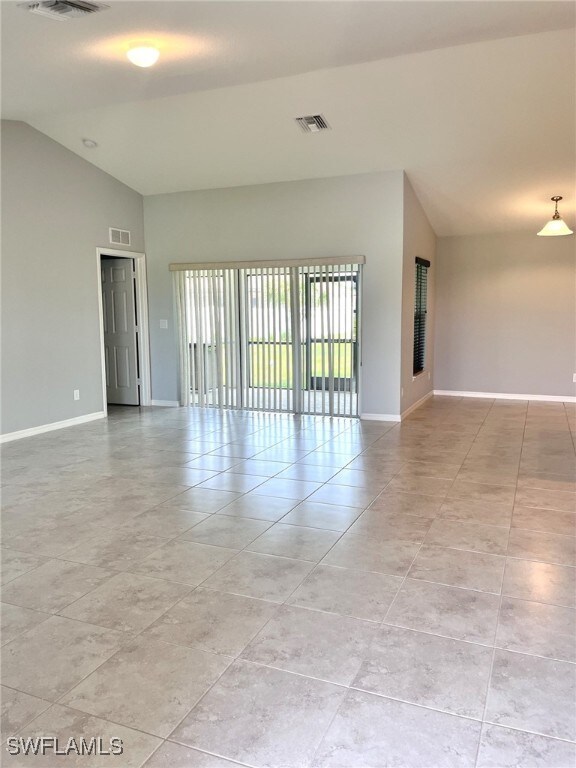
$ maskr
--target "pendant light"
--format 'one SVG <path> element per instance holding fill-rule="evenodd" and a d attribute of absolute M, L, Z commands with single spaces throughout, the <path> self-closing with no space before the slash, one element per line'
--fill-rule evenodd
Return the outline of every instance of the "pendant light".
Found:
<path fill-rule="evenodd" d="M 563 199 L 562 196 L 554 196 L 550 199 L 555 203 L 555 209 L 553 217 L 547 223 L 537 234 L 540 236 L 561 236 L 573 234 L 561 217 L 558 211 L 558 202 Z"/>

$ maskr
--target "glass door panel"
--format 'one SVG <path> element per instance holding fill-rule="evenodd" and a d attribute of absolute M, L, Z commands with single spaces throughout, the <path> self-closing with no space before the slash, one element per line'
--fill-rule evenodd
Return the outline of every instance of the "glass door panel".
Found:
<path fill-rule="evenodd" d="M 307 341 L 306 380 L 308 388 L 312 390 L 329 390 L 332 378 L 332 387 L 336 392 L 354 391 L 355 387 L 357 364 L 357 336 L 356 319 L 357 283 L 356 276 L 351 274 L 342 274 L 336 275 L 329 273 L 325 275 L 314 275 L 308 276 L 306 303 L 307 313 Z"/>

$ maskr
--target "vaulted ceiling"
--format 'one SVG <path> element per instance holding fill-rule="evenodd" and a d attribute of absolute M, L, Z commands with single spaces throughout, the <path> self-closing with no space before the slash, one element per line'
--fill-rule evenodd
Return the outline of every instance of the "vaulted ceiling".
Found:
<path fill-rule="evenodd" d="M 575 139 L 574 3 L 570 2 L 481 1 L 427 2 L 331 2 L 191 2 L 184 0 L 109 2 L 110 8 L 96 15 L 61 23 L 27 13 L 14 2 L 2 2 L 2 116 L 25 121 L 143 194 L 152 194 L 405 168 L 438 235 L 451 235 L 539 227 L 550 212 L 549 197 L 557 193 L 565 196 L 562 211 L 569 222 L 574 205 Z M 154 41 L 162 51 L 159 63 L 148 71 L 135 68 L 124 58 L 128 44 L 146 40 Z M 323 113 L 332 129 L 319 134 L 303 134 L 294 122 L 295 116 Z M 91 138 L 99 144 L 92 150 L 83 147 L 82 138 Z"/>

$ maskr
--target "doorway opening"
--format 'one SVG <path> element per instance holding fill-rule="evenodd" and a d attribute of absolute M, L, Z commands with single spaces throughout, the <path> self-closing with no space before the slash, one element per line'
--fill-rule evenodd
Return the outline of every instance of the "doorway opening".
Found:
<path fill-rule="evenodd" d="M 305 263 L 221 265 L 207 265 L 173 270 L 179 334 L 181 403 L 203 406 L 349 417 L 358 415 L 358 382 L 360 363 L 360 302 L 361 262 L 331 260 L 323 263 Z"/>
<path fill-rule="evenodd" d="M 129 405 L 134 406 L 151 405 L 149 341 L 145 258 L 144 254 L 102 248 L 97 250 L 102 372 L 103 406 L 106 413 L 108 405 Z"/>

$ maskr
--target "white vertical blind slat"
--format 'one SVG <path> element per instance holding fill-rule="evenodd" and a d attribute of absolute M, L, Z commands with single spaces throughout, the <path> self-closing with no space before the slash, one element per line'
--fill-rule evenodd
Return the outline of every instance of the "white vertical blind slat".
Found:
<path fill-rule="evenodd" d="M 334 354 L 335 356 L 334 339 L 335 322 L 334 311 L 334 290 L 335 282 L 332 268 L 330 271 L 330 279 L 327 286 L 327 299 L 328 331 L 329 377 L 329 411 L 331 416 L 335 415 L 334 399 L 334 381 L 335 373 Z"/>
<path fill-rule="evenodd" d="M 257 310 L 258 316 L 258 325 L 257 346 L 258 354 L 257 379 L 255 383 L 257 399 L 257 407 L 259 410 L 263 408 L 262 396 L 263 378 L 265 374 L 264 357 L 264 348 L 262 342 L 264 331 L 264 305 L 263 290 L 264 276 L 261 270 L 257 276 L 258 292 Z"/>
<path fill-rule="evenodd" d="M 326 389 L 325 385 L 326 379 L 326 360 L 325 358 L 326 346 L 324 342 L 325 338 L 325 308 L 324 299 L 326 288 L 326 283 L 324 277 L 324 267 L 322 266 L 319 272 L 318 292 L 320 303 L 319 309 L 320 319 L 321 374 L 321 390 L 322 394 L 321 411 L 323 415 L 326 411 L 326 405 L 325 401 Z"/>
<path fill-rule="evenodd" d="M 187 313 L 186 325 L 189 335 L 186 340 L 186 346 L 188 355 L 190 378 L 188 388 L 190 393 L 189 398 L 189 403 L 195 405 L 196 392 L 197 388 L 197 376 L 196 367 L 194 363 L 194 340 L 196 336 L 196 329 L 194 308 L 192 298 L 192 282 L 194 278 L 189 274 L 185 274 L 186 299 Z"/>
<path fill-rule="evenodd" d="M 249 326 L 249 309 L 247 308 L 246 293 L 246 279 L 245 270 L 239 270 L 237 277 L 237 294 L 239 302 L 237 317 L 236 331 L 238 336 L 236 366 L 238 385 L 240 392 L 240 401 L 237 407 L 246 408 L 250 408 L 250 403 L 248 397 L 248 390 L 247 379 L 249 364 L 249 354 L 247 342 L 250 333 Z"/>
<path fill-rule="evenodd" d="M 340 409 L 342 400 L 341 393 L 341 389 L 343 381 L 342 355 L 342 345 L 340 341 L 342 330 L 342 322 L 346 323 L 346 316 L 342 321 L 342 286 L 346 284 L 343 280 L 339 279 L 334 282 L 334 296 L 335 312 L 336 319 L 339 323 L 338 334 L 338 340 L 335 347 L 335 367 L 336 371 L 335 400 L 335 415 L 340 415 Z"/>
<path fill-rule="evenodd" d="M 177 324 L 178 351 L 179 357 L 179 399 L 180 405 L 189 405 L 190 361 L 187 344 L 188 333 L 186 325 L 187 319 L 186 300 L 186 273 L 175 273 L 173 280 L 174 297 L 176 306 Z"/>
<path fill-rule="evenodd" d="M 341 340 L 338 346 L 340 358 L 338 366 L 339 370 L 339 375 L 343 372 L 347 373 L 353 370 L 349 364 L 349 344 L 348 342 L 350 326 L 350 319 L 347 299 L 349 294 L 348 286 L 347 282 L 339 281 L 339 305 L 341 305 L 342 320 L 340 326 Z M 345 416 L 349 399 L 351 395 L 343 397 L 341 393 L 346 390 L 351 391 L 352 382 L 350 381 L 347 386 L 343 376 L 338 389 L 338 414 Z M 347 275 L 351 270 L 350 265 L 346 265 L 342 269 Z"/>
<path fill-rule="evenodd" d="M 238 400 L 240 389 L 240 383 L 237 379 L 236 354 L 238 343 L 235 320 L 237 313 L 236 292 L 233 290 L 235 277 L 233 272 L 226 271 L 226 293 L 224 297 L 224 303 L 227 308 L 228 314 L 228 333 L 229 337 L 227 365 L 228 367 L 228 403 L 229 407 L 240 407 Z"/>
<path fill-rule="evenodd" d="M 358 268 L 356 276 L 356 289 L 355 293 L 356 313 L 353 317 L 353 321 L 355 330 L 356 355 L 354 387 L 355 398 L 354 396 L 355 408 L 354 415 L 359 415 L 360 409 L 360 399 L 359 384 L 361 372 L 362 360 L 362 335 L 361 331 L 362 325 L 362 294 L 363 268 Z"/>
<path fill-rule="evenodd" d="M 266 324 L 263 347 L 265 352 L 265 370 L 267 376 L 264 382 L 266 397 L 266 410 L 273 410 L 273 401 L 272 397 L 274 390 L 274 363 L 273 350 L 269 343 L 271 335 L 271 314 L 273 302 L 273 298 L 271 295 L 271 268 L 266 268 L 264 277 L 265 281 L 264 298 L 264 306 L 266 313 Z"/>
<path fill-rule="evenodd" d="M 193 300 L 195 319 L 196 335 L 194 339 L 192 348 L 193 354 L 192 358 L 197 372 L 197 390 L 195 398 L 196 405 L 204 406 L 204 376 L 203 353 L 203 335 L 201 319 L 200 273 L 193 275 Z"/>
<path fill-rule="evenodd" d="M 347 358 L 349 356 L 351 363 L 349 364 L 353 367 L 354 343 L 352 340 L 354 335 L 353 328 L 354 323 L 353 318 L 352 292 L 346 289 L 345 316 L 350 324 L 350 326 L 347 330 L 347 336 L 348 340 L 345 345 Z M 354 386 L 353 377 L 350 382 L 350 396 L 346 401 L 344 411 L 344 415 L 352 415 L 352 394 Z"/>
<path fill-rule="evenodd" d="M 200 273 L 196 282 L 196 289 L 198 293 L 197 301 L 198 323 L 198 334 L 196 346 L 196 363 L 200 372 L 200 386 L 198 390 L 198 402 L 202 407 L 206 407 L 206 376 L 207 372 L 205 362 L 205 344 L 204 323 L 204 309 L 205 305 L 204 298 L 204 294 L 202 289 L 203 283 L 203 278 Z"/>
<path fill-rule="evenodd" d="M 212 367 L 211 390 L 211 405 L 220 405 L 219 350 L 216 313 L 217 309 L 214 296 L 214 285 L 217 278 L 213 270 L 209 274 L 208 289 L 209 287 L 209 298 L 211 310 L 210 313 L 211 335 L 211 359 Z"/>
<path fill-rule="evenodd" d="M 351 415 L 357 406 L 357 399 L 355 395 L 357 371 L 356 366 L 355 322 L 354 309 L 354 297 L 356 294 L 357 286 L 358 271 L 355 272 L 356 282 L 346 290 L 346 315 L 349 328 L 347 331 L 347 338 L 351 339 L 346 343 L 345 348 L 351 377 L 349 385 L 350 396 L 344 402 L 343 411 L 343 415 Z M 356 286 L 355 291 L 353 286 Z M 355 405 L 352 404 L 355 400 Z"/>
<path fill-rule="evenodd" d="M 223 362 L 223 399 L 222 406 L 226 408 L 231 407 L 230 396 L 232 391 L 230 379 L 231 371 L 230 363 L 231 341 L 231 333 L 229 316 L 231 308 L 230 304 L 231 298 L 228 291 L 228 280 L 229 276 L 228 271 L 224 271 L 219 282 L 220 289 L 219 296 L 219 310 L 221 315 L 222 321 L 223 334 L 222 338 L 223 352 L 222 356 Z"/>
<path fill-rule="evenodd" d="M 311 300 L 312 293 L 311 270 L 303 270 L 304 290 L 305 312 L 306 316 L 305 320 L 306 324 L 305 337 L 305 377 L 306 375 L 305 398 L 306 404 L 304 410 L 307 413 L 312 413 L 313 409 L 311 405 L 313 395 L 315 398 L 315 390 L 312 384 L 313 378 L 312 357 L 313 349 L 311 339 L 314 334 L 313 331 L 312 305 Z"/>
<path fill-rule="evenodd" d="M 283 282 L 285 299 L 284 304 L 285 329 L 286 339 L 286 381 L 290 383 L 290 371 L 293 370 L 293 363 L 291 359 L 291 354 L 293 339 L 291 324 L 291 313 L 290 308 L 292 305 L 291 294 L 290 273 L 290 269 L 283 269 Z M 287 410 L 294 411 L 294 390 L 288 383 L 286 389 L 287 393 Z"/>
<path fill-rule="evenodd" d="M 208 372 L 207 379 L 208 383 L 207 390 L 207 405 L 217 405 L 217 388 L 215 387 L 216 373 L 216 361 L 217 357 L 216 352 L 214 321 L 214 306 L 212 292 L 213 272 L 206 272 L 204 283 L 206 296 L 207 308 L 206 318 L 207 332 L 207 362 Z"/>
<path fill-rule="evenodd" d="M 282 296 L 280 289 L 280 269 L 274 269 L 274 295 L 276 298 L 274 302 L 274 332 L 276 355 L 276 359 L 278 367 L 278 406 L 277 410 L 282 410 L 282 401 L 284 394 L 282 385 L 283 379 L 283 370 L 282 362 L 284 349 L 282 345 L 282 324 L 280 320 L 280 311 Z M 276 400 L 276 393 L 273 398 Z"/>
<path fill-rule="evenodd" d="M 279 364 L 278 353 L 278 330 L 276 322 L 276 310 L 278 303 L 278 296 L 276 284 L 276 272 L 274 268 L 270 268 L 269 275 L 270 286 L 269 291 L 274 300 L 269 300 L 269 313 L 271 321 L 269 332 L 269 339 L 270 343 L 269 347 L 271 352 L 272 362 L 271 368 L 273 372 L 271 399 L 271 409 L 276 412 L 279 408 L 278 397 L 279 373 L 278 362 Z"/>
<path fill-rule="evenodd" d="M 333 303 L 331 293 L 334 282 L 332 271 L 334 270 L 326 268 L 326 291 L 327 341 L 328 385 L 328 409 L 330 416 L 334 416 L 334 346 L 333 331 L 334 327 L 333 316 Z"/>
<path fill-rule="evenodd" d="M 242 339 L 242 354 L 243 356 L 241 361 L 243 377 L 243 385 L 244 407 L 250 409 L 252 404 L 251 401 L 251 392 L 249 384 L 249 378 L 251 365 L 250 358 L 251 352 L 249 339 L 250 340 L 252 333 L 252 322 L 250 306 L 249 283 L 249 279 L 245 270 L 241 270 L 240 275 L 241 279 L 240 292 L 242 303 L 243 312 L 241 314 L 241 329 L 244 333 Z"/>
<path fill-rule="evenodd" d="M 298 268 L 292 267 L 290 273 L 292 320 L 291 326 L 292 330 L 293 386 L 293 410 L 297 413 L 302 412 L 302 403 L 301 342 L 300 311 L 300 285 Z"/>
<path fill-rule="evenodd" d="M 212 385 L 212 366 L 213 358 L 211 352 L 211 344 L 212 340 L 210 316 L 211 312 L 211 306 L 209 289 L 208 284 L 208 277 L 205 271 L 201 282 L 203 301 L 201 309 L 201 315 L 204 325 L 203 339 L 205 340 L 203 351 L 204 357 L 203 367 L 205 368 L 205 406 L 210 405 L 210 401 Z"/>
<path fill-rule="evenodd" d="M 224 407 L 224 383 L 225 369 L 223 365 L 224 360 L 223 331 L 223 324 L 221 314 L 221 274 L 212 274 L 212 294 L 213 298 L 215 323 L 214 327 L 216 350 L 216 367 L 218 400 L 218 404 L 220 408 Z"/>

